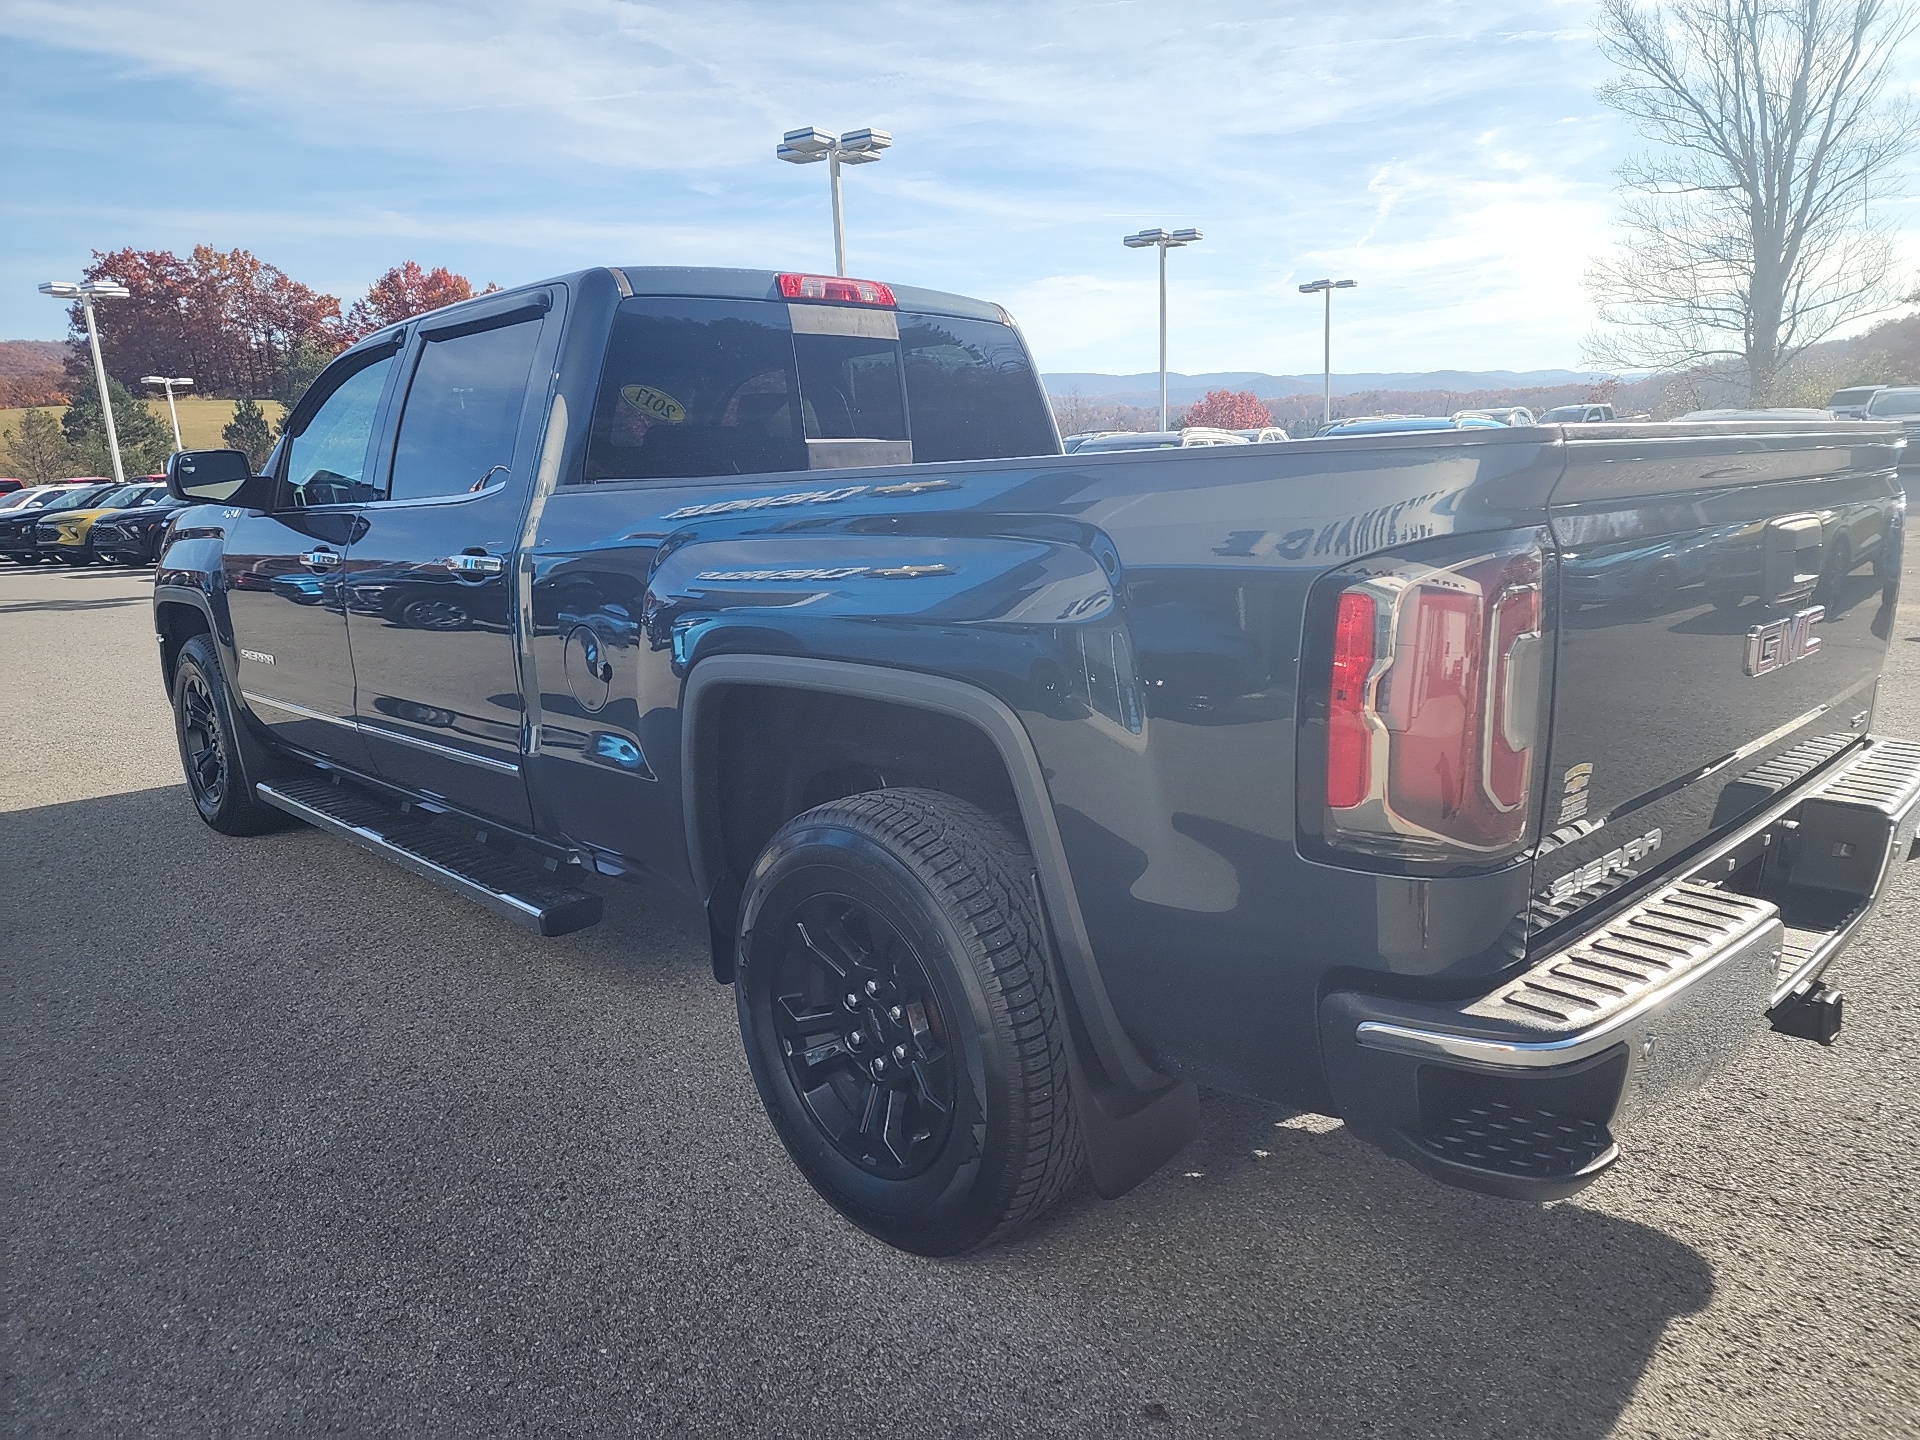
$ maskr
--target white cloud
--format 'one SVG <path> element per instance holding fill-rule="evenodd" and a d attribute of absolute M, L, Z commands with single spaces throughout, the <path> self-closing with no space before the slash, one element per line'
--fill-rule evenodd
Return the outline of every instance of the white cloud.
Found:
<path fill-rule="evenodd" d="M 596 262 L 826 266 L 830 255 L 822 173 L 773 161 L 777 135 L 796 124 L 887 126 L 897 148 L 846 179 L 851 259 L 857 272 L 989 296 L 1016 310 L 1050 369 L 1147 369 L 1155 360 L 1153 260 L 1117 243 L 1140 224 L 1201 225 L 1207 241 L 1173 257 L 1175 368 L 1305 371 L 1319 362 L 1319 310 L 1293 286 L 1335 268 L 1363 283 L 1339 300 L 1338 365 L 1376 369 L 1573 364 L 1588 318 L 1578 276 L 1605 235 L 1612 169 L 1631 140 L 1590 98 L 1602 70 L 1585 28 L 1589 0 L 1384 2 L 1356 11 L 1306 3 L 890 3 L 783 5 L 726 0 L 679 8 L 633 0 L 323 0 L 268 6 L 229 0 L 0 0 L 0 38 L 32 54 L 0 141 L 16 183 L 0 221 L 28 241 L 0 261 L 0 331 L 55 324 L 20 297 L 28 266 L 73 268 L 96 246 L 248 245 L 308 281 L 347 293 L 408 254 L 509 282 Z"/>

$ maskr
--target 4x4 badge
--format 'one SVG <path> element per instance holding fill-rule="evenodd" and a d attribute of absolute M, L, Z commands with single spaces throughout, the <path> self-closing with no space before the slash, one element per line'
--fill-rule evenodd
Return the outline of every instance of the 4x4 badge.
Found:
<path fill-rule="evenodd" d="M 1813 633 L 1813 626 L 1824 617 L 1824 606 L 1812 606 L 1779 620 L 1753 627 L 1746 633 L 1745 672 L 1750 677 L 1761 676 L 1810 656 L 1820 648 L 1822 639 Z"/>

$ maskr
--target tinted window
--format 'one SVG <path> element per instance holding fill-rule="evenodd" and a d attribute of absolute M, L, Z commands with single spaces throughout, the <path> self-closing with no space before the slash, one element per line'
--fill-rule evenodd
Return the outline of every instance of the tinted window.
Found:
<path fill-rule="evenodd" d="M 793 345 L 799 373 L 805 436 L 810 439 L 907 439 L 905 399 L 901 386 L 900 345 L 891 338 L 829 334 L 794 334 Z"/>
<path fill-rule="evenodd" d="M 143 484 L 126 486 L 110 491 L 94 503 L 101 508 L 123 508 L 138 503 L 142 497 L 148 493 L 149 487 Z"/>
<path fill-rule="evenodd" d="M 292 505 L 304 506 L 346 503 L 372 498 L 373 490 L 365 483 L 370 445 L 379 402 L 394 357 L 389 355 L 352 373 L 337 386 L 289 443 L 286 476 Z"/>
<path fill-rule="evenodd" d="M 994 322 L 902 313 L 899 320 L 915 461 L 920 462 L 1035 455 L 1060 453 L 1039 381 L 1014 329 Z"/>
<path fill-rule="evenodd" d="M 1902 416 L 1920 413 L 1920 388 L 1915 390 L 1879 391 L 1868 404 L 1867 413 L 1874 416 Z"/>
<path fill-rule="evenodd" d="M 538 318 L 425 342 L 408 391 L 398 431 L 389 495 L 396 500 L 473 492 L 505 476 L 510 468 L 541 323 Z"/>
<path fill-rule="evenodd" d="M 88 507 L 97 504 L 101 497 L 110 492 L 114 487 L 109 486 L 82 489 L 68 492 L 44 508 L 51 510 L 62 510 Z"/>
<path fill-rule="evenodd" d="M 745 474 L 808 468 L 795 394 L 797 387 L 785 305 L 749 301 L 637 298 L 623 301 L 617 313 L 597 399 L 586 463 L 587 479 Z"/>

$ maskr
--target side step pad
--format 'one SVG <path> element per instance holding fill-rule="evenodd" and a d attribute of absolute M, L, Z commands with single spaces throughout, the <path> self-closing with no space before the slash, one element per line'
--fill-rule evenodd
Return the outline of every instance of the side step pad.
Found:
<path fill-rule="evenodd" d="M 259 799 L 481 903 L 488 909 L 543 936 L 554 937 L 592 926 L 602 918 L 602 897 L 571 886 L 513 856 L 454 834 L 424 816 L 401 810 L 366 793 L 316 774 L 256 785 Z"/>

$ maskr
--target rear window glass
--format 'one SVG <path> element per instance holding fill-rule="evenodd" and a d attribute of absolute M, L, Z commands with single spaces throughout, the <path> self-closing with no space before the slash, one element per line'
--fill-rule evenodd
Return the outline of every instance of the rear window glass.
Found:
<path fill-rule="evenodd" d="M 905 398 L 901 385 L 899 344 L 892 339 L 830 334 L 797 334 L 792 337 L 798 370 L 805 436 L 809 439 L 837 439 L 854 438 L 904 440 L 908 438 Z"/>
<path fill-rule="evenodd" d="M 1875 416 L 1899 416 L 1920 414 L 1920 389 L 1895 391 L 1883 391 L 1876 394 L 1867 406 L 1867 414 Z"/>
<path fill-rule="evenodd" d="M 899 320 L 915 461 L 927 462 L 1061 453 L 1037 377 L 1018 335 L 1011 327 L 988 321 L 903 313 Z"/>
<path fill-rule="evenodd" d="M 650 298 L 624 300 L 617 313 L 596 405 L 586 464 L 587 479 L 686 477 L 807 469 L 808 463 L 798 404 L 793 345 L 784 306 L 764 302 Z"/>
<path fill-rule="evenodd" d="M 636 297 L 623 301 L 616 315 L 596 402 L 586 460 L 587 480 L 688 477 L 807 470 L 809 440 L 909 441 L 914 462 L 1059 454 L 1059 445 L 1031 362 L 1011 326 L 906 312 L 897 314 L 899 337 L 794 332 L 785 303 L 688 298 Z"/>

